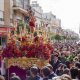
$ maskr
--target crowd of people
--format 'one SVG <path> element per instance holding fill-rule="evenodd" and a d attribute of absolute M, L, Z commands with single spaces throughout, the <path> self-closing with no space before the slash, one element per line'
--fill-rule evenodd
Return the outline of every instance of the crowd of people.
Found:
<path fill-rule="evenodd" d="M 69 42 L 55 42 L 53 45 L 54 49 L 49 61 L 49 63 L 48 63 L 42 68 L 41 69 L 36 66 L 38 65 L 33 65 L 31 68 L 26 71 L 26 76 L 25 80 L 80 80 L 80 44 L 76 44 L 78 43 L 71 41 L 72 42 L 67 41 Z M 22 80 L 20 76 L 19 76 L 15 73 L 11 73 L 10 78 L 10 80 Z M 1 76 L 0 76 L 0 80 L 6 80 Z"/>

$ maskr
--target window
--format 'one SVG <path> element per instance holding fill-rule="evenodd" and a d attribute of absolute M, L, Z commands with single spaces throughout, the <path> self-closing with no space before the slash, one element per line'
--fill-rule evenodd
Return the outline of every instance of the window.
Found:
<path fill-rule="evenodd" d="M 13 19 L 10 19 L 10 23 L 13 23 Z"/>
<path fill-rule="evenodd" d="M 17 6 L 18 6 L 22 8 L 23 8 L 23 0 L 17 0 L 16 2 Z"/>
<path fill-rule="evenodd" d="M 3 16 L 3 11 L 0 11 L 0 21 L 4 21 Z"/>
<path fill-rule="evenodd" d="M 6 44 L 6 37 L 0 37 L 0 45 L 2 45 Z"/>
<path fill-rule="evenodd" d="M 4 21 L 4 19 L 2 18 L 0 18 L 0 21 Z"/>

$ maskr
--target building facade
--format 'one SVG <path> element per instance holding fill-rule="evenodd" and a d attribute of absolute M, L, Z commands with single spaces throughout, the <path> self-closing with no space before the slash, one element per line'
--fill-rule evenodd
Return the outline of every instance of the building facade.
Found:
<path fill-rule="evenodd" d="M 35 18 L 36 18 L 36 23 L 35 21 L 36 27 L 38 27 L 38 28 L 42 26 L 42 17 L 43 11 L 41 7 L 37 2 L 38 1 L 32 1 L 31 6 L 33 10 Z"/>
<path fill-rule="evenodd" d="M 43 16 L 44 23 L 48 31 L 52 32 L 56 34 L 57 32 L 58 34 L 61 27 L 61 20 L 56 18 L 56 16 L 51 13 L 53 12 L 48 12 L 50 13 L 44 13 Z"/>
<path fill-rule="evenodd" d="M 6 44 L 7 36 L 7 35 L 9 31 L 15 29 L 12 27 L 16 27 L 19 20 L 23 20 L 21 21 L 26 22 L 26 17 L 29 16 L 28 12 L 30 5 L 30 0 L 0 0 L 0 45 L 4 44 L 5 42 Z"/>
<path fill-rule="evenodd" d="M 73 39 L 79 39 L 79 35 L 73 31 L 72 31 L 68 29 L 63 29 L 63 35 L 70 39 L 72 38 Z"/>

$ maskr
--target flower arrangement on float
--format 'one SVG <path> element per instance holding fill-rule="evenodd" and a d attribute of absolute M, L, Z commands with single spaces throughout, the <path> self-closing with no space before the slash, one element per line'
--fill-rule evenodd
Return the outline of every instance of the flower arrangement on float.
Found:
<path fill-rule="evenodd" d="M 41 65 L 45 63 L 45 61 L 48 61 L 50 57 L 51 52 L 52 54 L 53 48 L 52 43 L 51 45 L 49 41 L 45 41 L 43 37 L 41 36 L 39 36 L 37 35 L 30 39 L 29 36 L 31 35 L 27 36 L 23 36 L 20 38 L 17 39 L 19 40 L 14 40 L 14 38 L 11 38 L 7 44 L 5 49 L 4 49 L 2 53 L 2 57 L 7 59 L 6 62 L 8 59 L 9 63 L 8 61 L 9 66 L 13 64 L 11 63 L 15 63 L 15 61 L 16 60 L 16 61 L 18 61 L 16 65 L 19 66 L 23 66 L 21 65 L 25 66 L 29 66 L 27 64 L 29 63 L 27 61 L 31 62 L 32 64 L 36 63 L 35 64 Z M 42 60 L 44 60 L 44 63 L 39 62 Z M 22 63 L 18 63 L 20 59 L 20 62 L 22 59 Z M 25 57 L 26 60 L 24 60 Z M 13 62 L 12 62 L 10 61 L 14 61 Z M 15 60 L 14 60 L 13 59 L 15 59 Z"/>

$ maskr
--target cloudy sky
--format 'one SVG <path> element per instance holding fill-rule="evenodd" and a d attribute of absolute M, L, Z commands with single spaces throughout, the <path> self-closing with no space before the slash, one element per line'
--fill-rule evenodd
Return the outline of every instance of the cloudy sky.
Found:
<path fill-rule="evenodd" d="M 44 12 L 48 12 L 52 11 L 53 14 L 57 16 L 57 18 L 60 18 L 61 20 L 62 25 L 61 23 L 62 27 L 62 28 L 69 29 L 70 29 L 78 33 L 79 33 L 79 29 L 80 19 L 80 0 L 36 0 L 34 1 L 38 1 L 38 2 L 40 5 L 40 7 L 41 5 Z M 35 0 L 33 0 L 31 0 L 33 1 Z"/>

